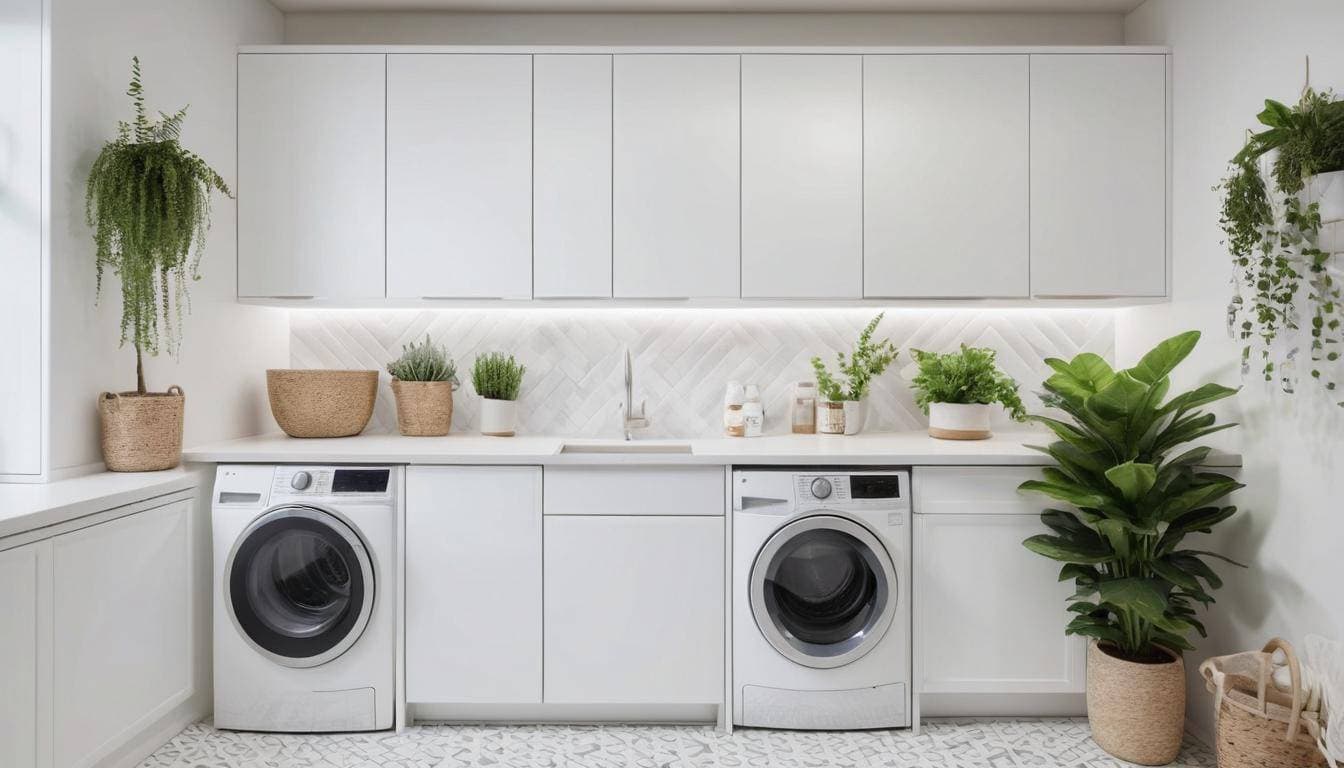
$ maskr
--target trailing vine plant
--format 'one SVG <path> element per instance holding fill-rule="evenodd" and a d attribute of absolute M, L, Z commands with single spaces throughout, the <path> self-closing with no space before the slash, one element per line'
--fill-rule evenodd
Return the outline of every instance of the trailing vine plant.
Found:
<path fill-rule="evenodd" d="M 93 229 L 99 297 L 105 271 L 109 269 L 120 279 L 122 292 L 121 346 L 129 340 L 136 348 L 137 393 L 146 394 L 142 354 L 157 355 L 163 346 L 175 355 L 179 348 L 183 305 L 190 309 L 186 281 L 199 279 L 200 251 L 210 224 L 210 195 L 215 189 L 232 198 L 226 182 L 198 156 L 182 147 L 179 142 L 186 106 L 171 115 L 160 112 L 157 121 L 146 115 L 139 60 L 132 58 L 132 75 L 127 92 L 136 112 L 132 122 L 119 121 L 117 138 L 106 143 L 91 168 L 86 187 L 86 220 Z"/>
<path fill-rule="evenodd" d="M 1296 390 L 1302 323 L 1309 325 L 1309 374 L 1330 392 L 1337 390 L 1337 366 L 1344 338 L 1344 303 L 1339 282 L 1332 272 L 1338 267 L 1333 254 L 1320 249 L 1321 219 L 1318 202 L 1303 199 L 1305 179 L 1316 174 L 1344 170 L 1344 103 L 1329 92 L 1317 92 L 1308 85 L 1293 107 L 1269 99 L 1257 119 L 1267 130 L 1250 134 L 1245 145 L 1230 161 L 1230 174 L 1214 188 L 1222 194 L 1220 223 L 1234 264 L 1233 295 L 1228 308 L 1228 331 L 1241 340 L 1242 373 L 1247 374 L 1256 366 L 1266 381 L 1277 381 L 1285 393 Z"/>

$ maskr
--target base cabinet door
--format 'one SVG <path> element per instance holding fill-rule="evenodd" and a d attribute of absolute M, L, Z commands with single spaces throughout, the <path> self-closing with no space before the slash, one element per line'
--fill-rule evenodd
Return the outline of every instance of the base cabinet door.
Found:
<path fill-rule="evenodd" d="M 536 467 L 411 467 L 407 473 L 406 516 L 406 665 L 407 701 L 414 703 L 536 703 L 541 701 L 542 669 L 542 608 L 541 469 Z"/>
<path fill-rule="evenodd" d="M 916 514 L 916 577 L 917 691 L 924 693 L 973 694 L 1020 694 L 1075 693 L 1084 691 L 1085 647 L 1081 639 L 1063 634 L 1067 623 L 1066 598 L 1073 593 L 1072 582 L 1057 582 L 1058 564 L 1024 549 L 1022 540 L 1046 530 L 1035 513 L 987 514 Z"/>
<path fill-rule="evenodd" d="M 550 516 L 545 521 L 545 701 L 559 703 L 717 703 L 722 700 L 724 680 L 724 518 L 715 517 Z"/>
<path fill-rule="evenodd" d="M 55 768 L 93 765 L 135 736 L 193 693 L 193 643 L 191 502 L 183 500 L 55 537 L 52 541 L 52 700 Z"/>
<path fill-rule="evenodd" d="M 0 552 L 0 642 L 0 766 L 35 766 L 37 761 L 37 680 L 38 576 L 37 544 Z"/>

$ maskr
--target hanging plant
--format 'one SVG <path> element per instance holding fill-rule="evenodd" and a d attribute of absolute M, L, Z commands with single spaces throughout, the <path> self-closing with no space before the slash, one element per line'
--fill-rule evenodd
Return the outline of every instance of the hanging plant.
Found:
<path fill-rule="evenodd" d="M 155 356 L 164 346 L 175 355 L 179 347 L 183 304 L 188 303 L 187 280 L 197 280 L 200 251 L 209 227 L 210 195 L 214 189 L 233 197 L 223 178 L 195 154 L 182 147 L 179 140 L 186 107 L 171 115 L 160 112 L 158 120 L 151 120 L 146 113 L 138 57 L 132 59 L 132 75 L 127 94 L 132 100 L 135 112 L 134 122 L 119 121 L 117 138 L 106 143 L 91 168 L 86 187 L 86 219 L 94 231 L 99 296 L 105 271 L 109 269 L 120 279 L 122 292 L 121 345 L 129 340 L 136 349 L 138 395 L 146 393 L 142 357 L 145 352 Z"/>
<path fill-rule="evenodd" d="M 1344 340 L 1344 304 L 1336 275 L 1338 247 L 1324 247 L 1323 228 L 1335 222 L 1322 222 L 1320 196 L 1307 182 L 1323 174 L 1344 171 L 1344 102 L 1307 86 L 1295 107 L 1268 99 L 1257 119 L 1267 129 L 1250 135 L 1244 147 L 1230 161 L 1230 174 L 1214 189 L 1222 193 L 1220 223 L 1234 264 L 1233 295 L 1228 308 L 1228 331 L 1242 341 L 1242 372 L 1247 375 L 1256 365 L 1266 381 L 1277 380 L 1284 391 L 1291 393 L 1296 388 L 1303 319 L 1309 325 L 1309 375 L 1332 393 L 1336 388 L 1337 363 Z"/>

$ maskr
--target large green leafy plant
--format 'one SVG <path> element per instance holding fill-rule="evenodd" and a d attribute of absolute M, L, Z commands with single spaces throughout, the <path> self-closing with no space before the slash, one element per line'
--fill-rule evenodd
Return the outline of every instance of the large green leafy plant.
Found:
<path fill-rule="evenodd" d="M 1029 550 L 1063 563 L 1059 580 L 1072 579 L 1077 587 L 1068 610 L 1076 614 L 1065 631 L 1102 640 L 1121 657 L 1140 661 L 1161 658 L 1157 645 L 1180 651 L 1192 648 L 1186 637 L 1191 630 L 1205 632 L 1195 615 L 1195 604 L 1210 605 L 1221 580 L 1206 560 L 1227 558 L 1208 551 L 1182 548 L 1187 534 L 1206 533 L 1237 510 L 1220 502 L 1242 485 L 1226 475 L 1199 469 L 1209 454 L 1209 447 L 1194 447 L 1172 456 L 1176 448 L 1235 425 L 1217 424 L 1215 415 L 1199 409 L 1238 391 L 1212 382 L 1169 398 L 1169 373 L 1194 349 L 1200 334 L 1192 331 L 1164 340 L 1130 369 L 1115 371 L 1099 356 L 1084 352 L 1070 361 L 1046 360 L 1055 372 L 1045 383 L 1044 402 L 1066 413 L 1067 421 L 1038 415 L 1031 418 L 1049 428 L 1059 440 L 1042 449 L 1057 465 L 1043 470 L 1044 479 L 1025 482 L 1019 488 L 1063 502 L 1062 508 L 1046 510 L 1040 518 L 1052 532 L 1031 537 L 1023 543 Z"/>
<path fill-rule="evenodd" d="M 99 294 L 105 270 L 109 269 L 120 278 L 122 293 L 121 344 L 131 341 L 136 349 L 138 393 L 145 394 L 142 353 L 158 354 L 162 343 L 175 353 L 180 343 L 182 307 L 188 301 L 186 281 L 197 279 L 201 247 L 209 227 L 210 195 L 213 190 L 232 196 L 223 178 L 196 155 L 182 147 L 179 140 L 186 107 L 171 115 L 160 112 L 158 120 L 151 120 L 146 113 L 138 58 L 133 59 L 129 89 L 135 112 L 134 122 L 119 122 L 117 138 L 106 143 L 90 169 L 86 190 L 86 218 L 94 233 Z"/>
<path fill-rule="evenodd" d="M 992 349 L 971 347 L 962 344 L 959 351 L 941 354 L 914 349 L 910 350 L 919 366 L 919 373 L 911 380 L 916 392 L 915 402 L 927 415 L 930 403 L 983 404 L 1000 403 L 1015 421 L 1026 420 L 1025 408 L 1019 396 L 1017 382 L 999 370 L 996 364 L 996 354 Z"/>
<path fill-rule="evenodd" d="M 1310 324 L 1310 376 L 1330 391 L 1336 390 L 1333 364 L 1340 358 L 1339 346 L 1344 340 L 1344 305 L 1338 283 L 1331 274 L 1333 254 L 1319 248 L 1321 223 L 1318 203 L 1303 198 L 1304 179 L 1317 174 L 1344 170 L 1344 101 L 1307 87 L 1294 107 L 1270 99 L 1256 118 L 1266 129 L 1250 135 L 1242 149 L 1230 160 L 1230 174 L 1215 188 L 1222 193 L 1221 224 L 1234 265 L 1234 294 L 1228 309 L 1229 330 L 1241 340 L 1243 374 L 1256 365 L 1266 381 L 1278 379 L 1284 391 L 1293 392 L 1296 382 L 1297 337 L 1304 315 Z"/>
<path fill-rule="evenodd" d="M 899 354 L 889 338 L 874 343 L 872 338 L 885 313 L 880 312 L 863 329 L 850 354 L 837 353 L 838 374 L 832 374 L 820 357 L 811 357 L 811 364 L 814 370 L 819 392 L 825 400 L 836 401 L 846 400 L 861 401 L 868 393 L 873 379 L 881 375 Z"/>

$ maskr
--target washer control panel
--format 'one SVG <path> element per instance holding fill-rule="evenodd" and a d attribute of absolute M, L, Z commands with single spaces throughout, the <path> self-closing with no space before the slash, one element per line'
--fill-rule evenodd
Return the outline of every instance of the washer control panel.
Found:
<path fill-rule="evenodd" d="M 794 476 L 795 494 L 796 503 L 801 506 L 815 505 L 825 507 L 832 506 L 861 507 L 900 505 L 906 505 L 906 488 L 908 475 L 903 472 L 875 472 L 869 473 L 825 474 L 798 474 Z"/>
<path fill-rule="evenodd" d="M 271 490 L 272 497 L 307 498 L 329 496 L 344 498 L 359 498 L 386 499 L 392 491 L 392 471 L 388 468 L 366 467 L 332 467 L 280 466 L 275 468 Z"/>

